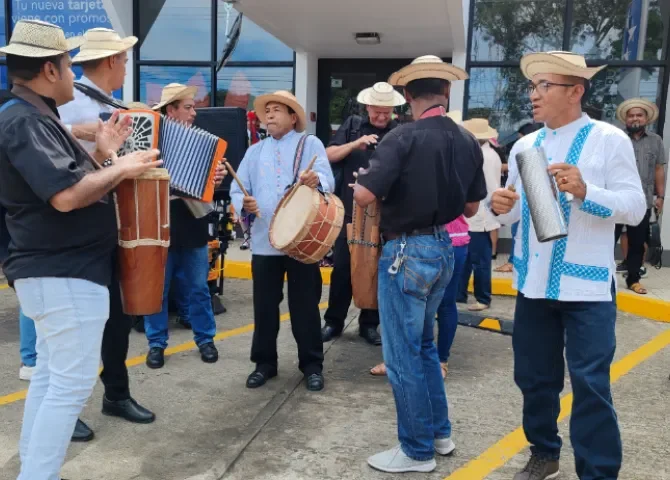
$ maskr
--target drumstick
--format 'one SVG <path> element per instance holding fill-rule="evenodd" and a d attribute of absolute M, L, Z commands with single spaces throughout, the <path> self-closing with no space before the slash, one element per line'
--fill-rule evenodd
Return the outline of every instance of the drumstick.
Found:
<path fill-rule="evenodd" d="M 229 163 L 230 162 L 224 162 L 225 165 L 227 169 L 233 177 L 245 196 L 249 197 L 250 196 L 243 184 L 237 175 L 235 171 Z M 259 212 L 255 215 L 259 218 L 261 218 L 260 212 Z"/>

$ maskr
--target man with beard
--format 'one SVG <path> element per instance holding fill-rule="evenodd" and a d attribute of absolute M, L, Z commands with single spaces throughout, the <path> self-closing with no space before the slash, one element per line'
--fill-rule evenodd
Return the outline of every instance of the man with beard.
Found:
<path fill-rule="evenodd" d="M 405 99 L 388 83 L 380 82 L 360 92 L 357 98 L 358 102 L 366 106 L 367 118 L 354 115 L 346 119 L 334 136 L 326 150 L 330 162 L 340 168 L 342 173 L 342 180 L 339 191 L 335 192 L 342 200 L 345 210 L 344 225 L 352 222 L 353 200 L 353 191 L 348 185 L 354 181 L 354 174 L 361 168 L 367 168 L 369 159 L 376 146 L 388 132 L 397 126 L 397 122 L 391 119 L 394 107 L 405 104 Z M 328 308 L 324 316 L 325 324 L 322 330 L 323 341 L 327 342 L 340 335 L 352 300 L 351 263 L 346 228 L 343 228 L 333 248 L 334 266 L 331 277 Z M 381 338 L 377 330 L 379 323 L 379 310 L 362 309 L 359 316 L 359 335 L 372 345 L 381 345 Z"/>
<path fill-rule="evenodd" d="M 649 238 L 649 224 L 652 206 L 660 213 L 663 208 L 664 200 L 665 180 L 664 167 L 666 160 L 663 142 L 660 136 L 652 132 L 647 131 L 647 126 L 654 123 L 657 119 L 659 114 L 658 107 L 653 103 L 641 98 L 634 98 L 624 102 L 617 108 L 617 119 L 623 123 L 632 142 L 638 169 L 647 204 L 647 209 L 644 217 L 638 225 L 626 225 L 626 230 L 628 241 L 628 251 L 623 263 L 627 269 L 626 283 L 629 289 L 638 294 L 646 294 L 647 290 L 640 284 L 641 270 L 644 264 L 645 245 Z M 617 223 L 615 231 L 615 243 L 621 235 L 624 225 Z M 654 191 L 657 195 L 654 201 Z"/>

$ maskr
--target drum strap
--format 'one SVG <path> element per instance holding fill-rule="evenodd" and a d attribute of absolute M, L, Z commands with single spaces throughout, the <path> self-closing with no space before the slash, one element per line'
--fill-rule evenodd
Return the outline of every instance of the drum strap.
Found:
<path fill-rule="evenodd" d="M 303 153 L 304 147 L 307 137 L 312 134 L 305 133 L 300 139 L 297 146 L 294 159 L 294 179 L 293 184 L 297 183 L 299 176 L 299 171 L 302 160 Z"/>
<path fill-rule="evenodd" d="M 92 99 L 116 109 L 127 110 L 128 107 L 118 102 L 114 99 L 108 97 L 99 91 L 87 85 L 83 84 L 79 82 L 74 82 L 74 87 Z"/>

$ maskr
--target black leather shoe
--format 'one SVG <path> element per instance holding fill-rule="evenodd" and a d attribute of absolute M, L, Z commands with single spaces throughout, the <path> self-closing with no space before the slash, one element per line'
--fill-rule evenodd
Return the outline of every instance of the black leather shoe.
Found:
<path fill-rule="evenodd" d="M 156 369 L 164 367 L 164 349 L 159 347 L 151 347 L 147 355 L 146 360 L 146 364 L 149 368 Z"/>
<path fill-rule="evenodd" d="M 144 424 L 152 423 L 155 419 L 155 415 L 151 412 L 137 403 L 134 399 L 130 398 L 125 400 L 115 401 L 111 401 L 104 397 L 103 398 L 102 414 L 119 417 L 133 423 Z"/>
<path fill-rule="evenodd" d="M 306 384 L 307 390 L 312 391 L 319 391 L 323 390 L 324 386 L 324 376 L 320 373 L 314 373 L 306 377 Z"/>
<path fill-rule="evenodd" d="M 341 335 L 343 329 L 338 329 L 330 325 L 326 324 L 321 330 L 322 342 L 328 342 Z"/>
<path fill-rule="evenodd" d="M 202 361 L 206 363 L 214 363 L 218 361 L 218 351 L 213 342 L 209 342 L 202 345 L 200 345 L 199 349 L 201 356 Z"/>
<path fill-rule="evenodd" d="M 376 328 L 370 327 L 361 327 L 359 331 L 359 335 L 366 340 L 369 344 L 373 345 L 378 346 L 382 344 L 382 340 Z"/>
<path fill-rule="evenodd" d="M 94 437 L 94 433 L 84 422 L 77 418 L 77 422 L 71 439 L 72 442 L 87 442 L 91 441 Z"/>
<path fill-rule="evenodd" d="M 270 379 L 277 376 L 277 372 L 267 372 L 256 370 L 251 373 L 247 379 L 246 386 L 251 389 L 261 387 Z"/>

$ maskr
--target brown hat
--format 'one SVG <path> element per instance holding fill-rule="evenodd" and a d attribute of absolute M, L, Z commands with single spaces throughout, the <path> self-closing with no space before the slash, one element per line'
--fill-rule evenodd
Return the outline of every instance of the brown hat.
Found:
<path fill-rule="evenodd" d="M 66 39 L 63 30 L 59 27 L 50 23 L 37 20 L 20 20 L 16 24 L 13 30 L 9 44 L 4 47 L 0 48 L 0 55 L 13 55 L 21 57 L 40 58 L 54 56 L 63 54 L 79 48 L 84 41 L 83 37 L 74 37 Z"/>
<path fill-rule="evenodd" d="M 304 109 L 299 103 L 296 97 L 288 91 L 282 90 L 270 94 L 262 95 L 256 98 L 254 102 L 254 109 L 258 117 L 263 124 L 267 124 L 265 111 L 267 103 L 276 102 L 288 106 L 297 114 L 298 118 L 295 128 L 296 132 L 303 132 L 306 127 L 306 115 Z"/>

